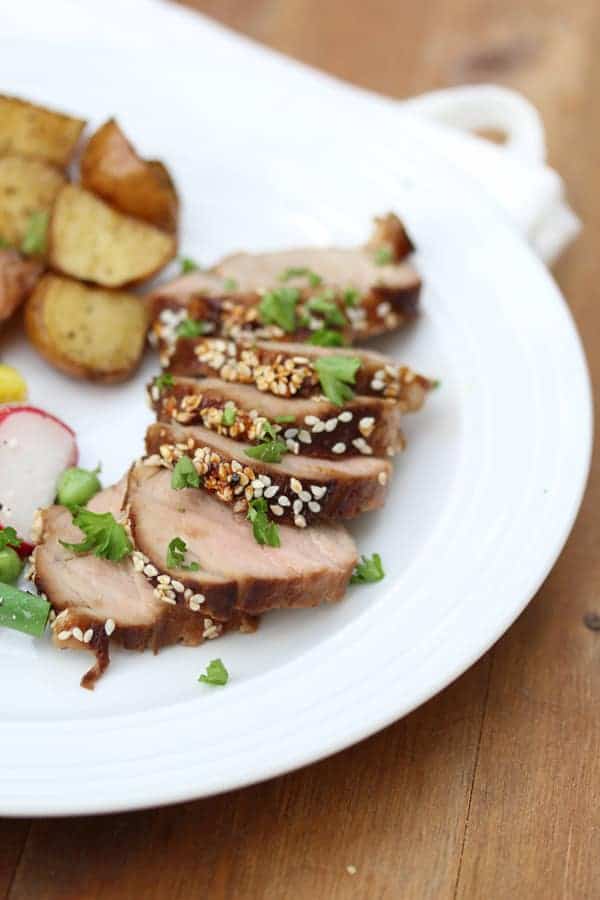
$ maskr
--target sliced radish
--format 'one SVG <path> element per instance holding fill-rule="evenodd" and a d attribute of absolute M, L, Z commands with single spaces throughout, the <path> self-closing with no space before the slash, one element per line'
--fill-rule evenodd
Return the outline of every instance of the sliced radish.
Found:
<path fill-rule="evenodd" d="M 55 497 L 57 479 L 61 472 L 77 463 L 78 451 L 74 432 L 60 420 L 40 409 L 24 405 L 0 407 L 0 519 L 3 526 L 12 526 L 23 540 L 28 542 L 32 540 L 31 531 L 35 512 L 39 507 L 51 505 Z"/>

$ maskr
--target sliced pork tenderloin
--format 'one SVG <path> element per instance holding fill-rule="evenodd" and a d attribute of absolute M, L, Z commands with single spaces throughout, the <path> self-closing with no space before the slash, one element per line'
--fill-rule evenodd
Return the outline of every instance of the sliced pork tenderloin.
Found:
<path fill-rule="evenodd" d="M 245 455 L 253 445 L 240 443 L 199 426 L 185 428 L 175 424 L 155 423 L 146 432 L 146 464 L 174 468 L 180 458 L 186 455 L 192 459 L 197 472 L 202 477 L 202 488 L 232 506 L 236 512 L 245 512 L 251 500 L 263 497 L 267 500 L 272 518 L 303 528 L 323 519 L 352 518 L 360 514 L 383 506 L 391 473 L 391 464 L 386 460 L 364 456 L 337 460 L 320 459 L 284 454 L 279 463 L 263 462 Z"/>
<path fill-rule="evenodd" d="M 53 639 L 56 647 L 89 650 L 96 654 L 96 663 L 83 678 L 81 685 L 91 689 L 109 662 L 108 647 L 109 639 L 132 651 L 150 648 L 157 652 L 161 647 L 177 643 L 196 645 L 229 629 L 255 630 L 255 623 L 236 613 L 225 622 L 219 622 L 185 603 L 173 604 L 166 602 L 143 571 L 137 571 L 131 556 L 117 563 L 89 554 L 79 555 L 64 547 L 60 542 L 78 543 L 82 533 L 72 523 L 71 513 L 64 507 L 54 506 L 42 511 L 38 525 L 39 542 L 34 551 L 32 579 L 39 591 L 46 595 L 56 615 L 52 625 Z M 116 518 L 120 516 L 125 487 L 124 482 L 95 496 L 88 506 L 96 512 L 111 512 Z"/>
<path fill-rule="evenodd" d="M 156 572 L 153 583 L 178 603 L 182 602 L 183 592 L 191 592 L 192 602 L 217 621 L 228 621 L 236 614 L 256 615 L 274 608 L 315 606 L 321 603 L 339 600 L 344 594 L 357 560 L 356 546 L 342 525 L 327 523 L 303 530 L 288 526 L 280 526 L 280 547 L 261 546 L 255 541 L 250 524 L 243 515 L 233 515 L 231 509 L 206 492 L 187 487 L 179 491 L 172 490 L 170 472 L 164 468 L 137 464 L 130 473 L 126 500 L 132 537 L 136 546 L 137 564 Z M 198 570 L 167 567 L 168 545 L 177 536 L 186 544 L 185 566 L 198 565 Z"/>
<path fill-rule="evenodd" d="M 260 391 L 255 386 L 223 381 L 215 378 L 197 379 L 173 376 L 164 383 L 159 379 L 148 386 L 149 401 L 159 421 L 202 426 L 237 441 L 260 441 L 266 421 L 294 454 L 324 458 L 340 458 L 359 455 L 390 456 L 405 446 L 400 426 L 401 412 L 398 404 L 392 400 L 359 396 L 345 404 L 343 410 L 321 397 L 291 400 Z M 344 443 L 345 451 L 339 454 L 339 443 Z"/>
<path fill-rule="evenodd" d="M 396 400 L 402 413 L 419 410 L 434 383 L 425 377 L 381 354 L 359 348 L 344 349 L 326 348 L 302 344 L 270 342 L 237 342 L 214 338 L 200 337 L 196 338 L 179 338 L 172 353 L 163 362 L 173 375 L 192 377 L 217 377 L 224 381 L 253 385 L 263 392 L 268 392 L 283 398 L 304 398 L 322 396 L 322 390 L 315 362 L 324 357 L 341 356 L 361 359 L 361 364 L 356 373 L 353 388 L 356 394 Z"/>

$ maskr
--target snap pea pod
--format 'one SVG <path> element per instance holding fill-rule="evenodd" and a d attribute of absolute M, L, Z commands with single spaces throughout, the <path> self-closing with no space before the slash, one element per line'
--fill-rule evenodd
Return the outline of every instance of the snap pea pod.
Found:
<path fill-rule="evenodd" d="M 11 628 L 39 638 L 44 632 L 51 606 L 45 598 L 31 593 L 22 591 L 10 585 L 0 582 L 0 626 Z"/>

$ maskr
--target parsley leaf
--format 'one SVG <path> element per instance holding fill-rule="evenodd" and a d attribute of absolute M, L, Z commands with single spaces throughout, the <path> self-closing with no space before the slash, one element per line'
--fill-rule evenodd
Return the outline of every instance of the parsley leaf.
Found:
<path fill-rule="evenodd" d="M 272 463 L 277 463 L 281 462 L 282 455 L 289 451 L 285 442 L 279 439 L 274 439 L 249 448 L 245 450 L 245 455 L 252 458 L 265 462 Z"/>
<path fill-rule="evenodd" d="M 232 426 L 235 422 L 237 417 L 237 413 L 235 405 L 231 404 L 227 404 L 223 410 L 221 422 L 224 426 L 228 427 Z"/>
<path fill-rule="evenodd" d="M 276 324 L 287 332 L 293 332 L 296 327 L 296 308 L 300 296 L 298 290 L 294 288 L 285 287 L 265 293 L 258 307 L 258 311 L 262 324 Z"/>
<path fill-rule="evenodd" d="M 375 255 L 375 263 L 381 266 L 389 264 L 394 261 L 394 255 L 392 247 L 386 244 L 384 244 L 377 248 Z"/>
<path fill-rule="evenodd" d="M 323 316 L 325 323 L 334 326 L 344 327 L 346 323 L 346 318 L 335 302 L 323 296 L 315 296 L 309 300 L 307 305 L 311 313 L 316 313 Z"/>
<path fill-rule="evenodd" d="M 325 328 L 321 328 L 312 333 L 307 342 L 313 345 L 324 346 L 343 346 L 344 342 L 343 337 L 340 332 Z"/>
<path fill-rule="evenodd" d="M 182 274 L 187 274 L 200 268 L 196 262 L 190 258 L 183 257 L 180 259 L 181 271 Z"/>
<path fill-rule="evenodd" d="M 236 279 L 230 278 L 226 278 L 224 282 L 223 287 L 225 291 L 235 291 L 238 287 L 238 283 Z"/>
<path fill-rule="evenodd" d="M 322 277 L 306 267 L 289 267 L 280 274 L 279 279 L 284 282 L 294 278 L 306 277 L 312 287 L 318 287 L 322 282 Z"/>
<path fill-rule="evenodd" d="M 36 211 L 31 214 L 28 221 L 26 232 L 21 245 L 21 252 L 27 255 L 40 254 L 46 251 L 46 235 L 49 216 L 48 212 L 42 211 Z"/>
<path fill-rule="evenodd" d="M 283 415 L 275 417 L 275 422 L 279 424 L 287 424 L 295 422 L 295 416 L 291 414 L 289 415 Z"/>
<path fill-rule="evenodd" d="M 172 374 L 168 372 L 164 372 L 155 378 L 154 382 L 154 386 L 160 391 L 167 387 L 172 387 L 174 384 L 174 379 Z"/>
<path fill-rule="evenodd" d="M 315 369 L 319 377 L 320 384 L 324 394 L 334 404 L 340 406 L 353 398 L 354 392 L 349 385 L 355 383 L 356 373 L 361 365 L 361 358 L 341 356 L 324 356 L 317 359 L 314 364 Z"/>
<path fill-rule="evenodd" d="M 211 331 L 211 324 L 201 320 L 184 319 L 176 328 L 176 334 L 178 337 L 191 338 L 199 337 L 208 333 Z"/>
<path fill-rule="evenodd" d="M 356 306 L 359 300 L 360 296 L 359 291 L 353 288 L 349 288 L 344 291 L 343 296 L 344 301 L 347 306 L 352 307 Z"/>
<path fill-rule="evenodd" d="M 119 561 L 131 553 L 133 548 L 124 526 L 117 522 L 112 513 L 95 513 L 83 507 L 78 507 L 72 511 L 72 522 L 85 534 L 85 540 L 78 544 L 69 543 L 61 540 L 60 543 L 67 549 L 79 554 L 91 552 L 97 557 L 115 561 Z"/>
<path fill-rule="evenodd" d="M 263 498 L 255 498 L 249 502 L 247 517 L 252 525 L 253 533 L 255 540 L 262 545 L 268 545 L 274 547 L 280 547 L 280 540 L 278 528 L 275 522 L 269 520 L 267 513 L 267 501 Z"/>
<path fill-rule="evenodd" d="M 380 554 L 374 553 L 371 558 L 363 554 L 360 561 L 357 565 L 351 578 L 351 584 L 360 584 L 377 582 L 383 579 L 385 575 L 382 564 Z"/>
<path fill-rule="evenodd" d="M 206 670 L 206 674 L 200 674 L 198 681 L 200 682 L 212 685 L 223 686 L 228 682 L 229 675 L 227 670 L 221 660 L 222 659 L 215 659 L 209 663 Z"/>
<path fill-rule="evenodd" d="M 10 527 L 7 527 L 0 530 L 0 550 L 4 550 L 7 547 L 19 548 L 22 542 L 18 536 L 14 528 Z"/>
<path fill-rule="evenodd" d="M 177 462 L 172 472 L 171 479 L 171 487 L 176 490 L 179 490 L 190 487 L 199 488 L 201 483 L 200 477 L 194 466 L 190 456 L 184 455 Z"/>
<path fill-rule="evenodd" d="M 199 570 L 200 566 L 196 561 L 188 565 L 184 564 L 184 560 L 187 549 L 187 545 L 185 541 L 179 537 L 175 537 L 170 542 L 167 549 L 166 562 L 167 568 L 176 568 L 181 570 L 194 572 Z"/>
<path fill-rule="evenodd" d="M 278 432 L 281 430 L 275 428 L 272 423 L 265 419 L 262 425 L 260 435 L 261 438 L 266 439 L 273 441 L 278 440 Z"/>

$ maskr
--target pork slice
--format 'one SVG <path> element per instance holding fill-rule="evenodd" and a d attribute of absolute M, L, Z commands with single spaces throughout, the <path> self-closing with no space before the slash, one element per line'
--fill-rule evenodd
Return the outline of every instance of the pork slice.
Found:
<path fill-rule="evenodd" d="M 56 615 L 52 627 L 54 644 L 59 648 L 86 649 L 96 653 L 96 664 L 82 679 L 82 686 L 92 688 L 109 662 L 108 648 L 109 638 L 128 649 L 143 650 L 148 647 L 157 652 L 161 647 L 179 642 L 195 645 L 210 637 L 217 637 L 225 628 L 254 627 L 236 614 L 225 623 L 217 622 L 182 604 L 171 604 L 164 601 L 155 590 L 151 580 L 141 571 L 137 571 L 130 556 L 118 563 L 95 557 L 91 554 L 79 555 L 64 547 L 60 542 L 78 543 L 83 539 L 80 530 L 73 525 L 70 512 L 62 506 L 54 506 L 42 511 L 38 528 L 39 542 L 34 551 L 32 578 L 38 590 L 46 595 Z M 115 517 L 120 516 L 125 486 L 124 482 L 97 495 L 88 506 L 96 512 L 112 512 Z"/>
<path fill-rule="evenodd" d="M 236 512 L 245 512 L 251 500 L 262 497 L 266 498 L 272 518 L 303 528 L 323 519 L 352 518 L 360 514 L 383 506 L 391 473 L 391 463 L 386 460 L 363 456 L 337 461 L 284 454 L 279 463 L 262 462 L 245 454 L 252 445 L 240 443 L 199 426 L 187 427 L 157 423 L 148 428 L 146 435 L 147 464 L 173 468 L 183 455 L 193 459 L 197 472 L 202 478 L 202 487 L 226 503 L 231 504 Z"/>
<path fill-rule="evenodd" d="M 419 410 L 434 382 L 382 354 L 358 348 L 337 349 L 301 344 L 271 341 L 228 341 L 218 338 L 200 337 L 196 338 L 179 338 L 171 352 L 162 360 L 172 374 L 190 377 L 217 377 L 225 381 L 253 385 L 263 392 L 286 398 L 321 397 L 322 391 L 315 363 L 319 358 L 347 356 L 360 359 L 361 364 L 356 374 L 353 388 L 357 395 L 396 400 L 402 413 Z"/>
<path fill-rule="evenodd" d="M 261 438 L 266 420 L 285 442 L 289 450 L 295 454 L 337 459 L 358 455 L 391 456 L 405 445 L 400 428 L 401 412 L 398 404 L 386 398 L 357 396 L 345 405 L 343 411 L 322 397 L 291 400 L 261 391 L 253 386 L 208 377 L 204 379 L 174 377 L 171 384 L 161 385 L 154 382 L 148 386 L 149 401 L 159 421 L 202 426 L 237 441 L 258 442 Z M 342 455 L 332 449 L 341 442 L 346 447 Z"/>
<path fill-rule="evenodd" d="M 280 548 L 257 545 L 249 522 L 243 517 L 233 515 L 230 509 L 206 492 L 193 489 L 172 490 L 170 473 L 163 468 L 138 464 L 131 470 L 127 498 L 130 526 L 137 550 L 167 579 L 166 590 L 175 583 L 181 597 L 181 587 L 193 597 L 195 603 L 216 620 L 226 620 L 237 612 L 254 616 L 273 608 L 314 606 L 321 603 L 339 600 L 344 594 L 357 559 L 355 544 L 342 525 L 324 524 L 303 531 L 286 525 L 280 527 Z M 168 545 L 175 536 L 181 538 L 187 546 L 185 564 L 198 564 L 198 571 L 166 567 Z"/>

